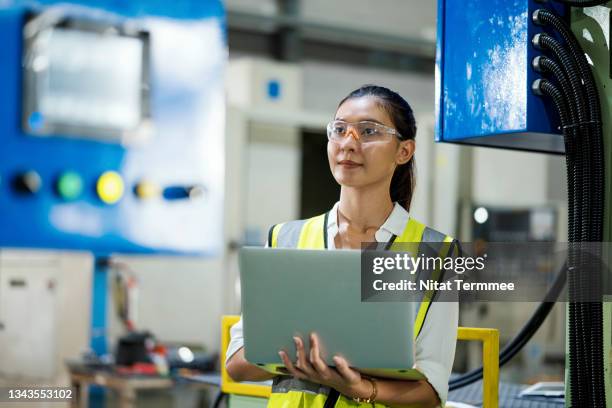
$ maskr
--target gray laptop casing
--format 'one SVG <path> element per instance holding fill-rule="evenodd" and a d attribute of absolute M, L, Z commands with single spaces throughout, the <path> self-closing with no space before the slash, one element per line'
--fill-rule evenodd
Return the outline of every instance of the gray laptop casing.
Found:
<path fill-rule="evenodd" d="M 328 365 L 334 366 L 332 356 L 341 355 L 359 371 L 373 375 L 394 378 L 416 379 L 425 378 L 417 371 L 412 369 L 414 359 L 413 350 L 413 323 L 415 319 L 415 304 L 410 302 L 361 302 L 361 259 L 359 250 L 315 250 L 244 247 L 239 252 L 243 317 L 243 331 L 245 342 L 245 356 L 248 361 L 272 371 L 283 364 L 277 352 L 282 349 L 295 361 L 295 347 L 292 336 L 300 335 L 309 351 L 308 334 L 315 331 L 321 340 L 321 354 Z"/>

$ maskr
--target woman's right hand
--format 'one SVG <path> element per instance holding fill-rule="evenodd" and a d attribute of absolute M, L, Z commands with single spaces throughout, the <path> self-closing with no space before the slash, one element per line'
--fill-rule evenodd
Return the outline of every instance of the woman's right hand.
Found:
<path fill-rule="evenodd" d="M 289 374 L 296 378 L 328 386 L 350 397 L 358 397 L 367 398 L 371 393 L 371 383 L 364 380 L 359 372 L 351 368 L 346 360 L 340 356 L 334 356 L 333 360 L 336 366 L 335 368 L 328 366 L 321 356 L 318 336 L 314 332 L 310 336 L 310 353 L 305 353 L 304 343 L 301 337 L 294 337 L 296 348 L 297 361 L 293 363 L 285 351 L 280 351 L 279 355 Z"/>

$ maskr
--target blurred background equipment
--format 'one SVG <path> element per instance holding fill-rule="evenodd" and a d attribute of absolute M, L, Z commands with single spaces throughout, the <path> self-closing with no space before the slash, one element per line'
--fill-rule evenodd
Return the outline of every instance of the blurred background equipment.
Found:
<path fill-rule="evenodd" d="M 128 331 L 134 330 L 137 326 L 138 296 L 138 285 L 137 278 L 127 264 L 116 262 L 112 262 L 111 267 L 114 274 L 112 278 L 112 292 L 115 311 L 119 319 Z"/>
<path fill-rule="evenodd" d="M 118 255 L 176 255 L 220 260 L 223 248 L 224 157 L 224 109 L 223 71 L 227 55 L 222 2 L 212 0 L 203 2 L 95 1 L 10 1 L 0 4 L 0 32 L 4 44 L 0 52 L 2 93 L 0 97 L 0 260 L 0 322 L 0 349 L 6 354 L 2 366 L 3 381 L 10 383 L 35 380 L 50 383 L 66 383 L 63 361 L 89 348 L 104 362 L 109 362 L 110 335 L 119 337 L 136 328 L 135 275 L 116 275 L 115 298 L 123 327 L 112 333 L 115 316 L 109 310 L 110 269 Z M 159 347 L 149 351 L 154 359 L 167 354 Z M 116 355 L 124 358 L 126 341 L 122 341 Z M 161 257 L 169 267 L 181 262 Z"/>
<path fill-rule="evenodd" d="M 483 240 L 491 242 L 523 242 L 527 241 L 538 242 L 548 242 L 557 240 L 557 212 L 555 207 L 529 208 L 507 208 L 478 206 L 473 209 L 473 240 Z"/>
<path fill-rule="evenodd" d="M 224 47 L 220 21 L 222 12 L 220 3 L 210 1 L 198 7 L 187 2 L 171 11 L 159 3 L 135 2 L 122 6 L 102 2 L 94 8 L 72 4 L 32 6 L 31 2 L 16 2 L 0 11 L 0 29 L 7 45 L 2 48 L 2 79 L 1 114 L 2 143 L 0 173 L 3 178 L 0 247 L 14 247 L 88 250 L 100 255 L 115 253 L 218 253 L 221 248 L 223 188 L 223 141 L 224 113 L 222 77 Z M 206 58 L 200 57 L 199 50 L 206 51 Z"/>

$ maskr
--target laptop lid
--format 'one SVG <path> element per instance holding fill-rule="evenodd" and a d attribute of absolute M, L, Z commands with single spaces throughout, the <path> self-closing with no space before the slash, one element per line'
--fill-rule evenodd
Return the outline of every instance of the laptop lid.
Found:
<path fill-rule="evenodd" d="M 370 374 L 396 378 L 425 378 L 413 369 L 413 323 L 415 319 L 415 304 L 408 302 L 361 302 L 361 259 L 359 250 L 311 250 L 244 247 L 239 252 L 245 349 L 245 356 L 248 361 L 269 369 L 283 365 L 277 352 L 282 349 L 288 352 L 291 359 L 295 361 L 295 347 L 292 336 L 298 335 L 303 337 L 307 353 L 309 349 L 308 334 L 316 331 L 321 341 L 321 356 L 330 366 L 334 365 L 332 358 L 335 354 L 343 356 L 350 365 Z"/>

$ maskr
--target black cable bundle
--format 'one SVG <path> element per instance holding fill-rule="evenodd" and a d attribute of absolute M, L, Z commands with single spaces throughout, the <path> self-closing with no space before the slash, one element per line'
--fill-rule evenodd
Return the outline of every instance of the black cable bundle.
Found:
<path fill-rule="evenodd" d="M 534 92 L 551 98 L 560 116 L 565 144 L 568 191 L 568 240 L 570 244 L 567 261 L 545 299 L 556 299 L 564 286 L 566 277 L 569 281 L 569 332 L 571 395 L 571 407 L 605 407 L 605 387 L 603 371 L 603 312 L 601 302 L 586 303 L 582 300 L 601 299 L 600 287 L 601 271 L 593 267 L 583 256 L 584 243 L 602 241 L 603 236 L 604 174 L 603 146 L 600 103 L 592 72 L 583 51 L 568 25 L 553 12 L 541 9 L 536 11 L 533 16 L 534 23 L 550 28 L 559 35 L 563 43 L 548 34 L 537 34 L 533 40 L 534 46 L 551 54 L 551 58 L 544 56 L 535 57 L 533 67 L 536 71 L 550 75 L 560 87 L 545 79 L 535 81 L 533 85 Z M 527 343 L 543 322 L 552 308 L 554 302 L 542 302 L 524 327 L 500 352 L 500 366 L 504 365 Z M 482 379 L 482 367 L 462 375 L 449 383 L 449 389 L 453 390 Z M 602 4 L 607 1 L 575 1 L 559 0 L 567 4 L 584 7 Z M 582 341 L 585 334 L 590 336 L 591 341 Z"/>
<path fill-rule="evenodd" d="M 539 80 L 534 83 L 534 92 L 551 97 L 560 115 L 566 147 L 568 178 L 568 215 L 570 248 L 568 260 L 569 303 L 569 352 L 571 395 L 571 407 L 605 407 L 605 383 L 603 367 L 603 314 L 601 301 L 590 302 L 594 300 L 601 300 L 601 271 L 592 261 L 584 256 L 584 250 L 588 242 L 601 242 L 603 237 L 604 179 L 603 142 L 599 98 L 592 73 L 583 51 L 568 25 L 552 11 L 540 9 L 534 13 L 533 19 L 535 23 L 553 30 L 563 40 L 563 44 L 548 34 L 539 34 L 534 37 L 534 46 L 549 53 L 552 58 L 540 57 L 534 61 L 534 68 L 543 73 L 548 73 L 560 86 L 560 90 L 547 80 Z M 590 339 L 584 342 L 583 335 L 588 335 Z M 581 2 L 581 6 L 587 6 L 586 2 Z"/>

